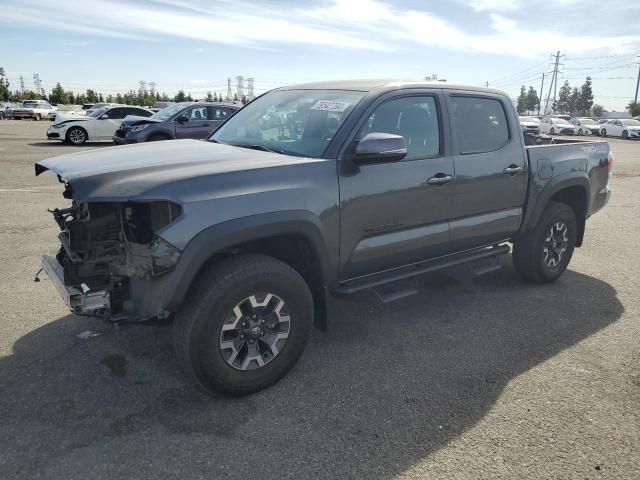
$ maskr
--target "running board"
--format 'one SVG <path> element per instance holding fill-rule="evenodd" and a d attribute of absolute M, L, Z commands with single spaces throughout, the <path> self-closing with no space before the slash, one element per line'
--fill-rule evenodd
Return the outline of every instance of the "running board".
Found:
<path fill-rule="evenodd" d="M 394 282 L 405 279 L 415 277 L 422 274 L 438 271 L 458 265 L 499 256 L 510 253 L 510 249 L 508 245 L 496 245 L 490 247 L 417 263 L 413 265 L 374 275 L 345 282 L 334 291 L 335 294 L 342 295 L 350 295 L 364 290 L 371 289 Z M 398 298 L 408 295 L 411 289 L 407 289 L 407 295 L 402 295 Z"/>

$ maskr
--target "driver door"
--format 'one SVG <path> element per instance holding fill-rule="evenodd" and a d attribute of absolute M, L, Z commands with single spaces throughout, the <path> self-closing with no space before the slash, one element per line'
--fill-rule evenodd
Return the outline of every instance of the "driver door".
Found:
<path fill-rule="evenodd" d="M 126 115 L 126 109 L 121 107 L 117 107 L 109 110 L 95 120 L 94 124 L 95 140 L 103 140 L 107 139 L 110 140 L 115 134 L 115 132 L 118 128 Z"/>
<path fill-rule="evenodd" d="M 213 120 L 210 117 L 211 111 L 211 107 L 205 106 L 194 106 L 181 113 L 175 121 L 176 138 L 181 139 L 189 138 L 194 139 L 199 139 L 206 138 L 215 128 Z M 178 121 L 178 119 L 185 117 L 187 121 Z"/>

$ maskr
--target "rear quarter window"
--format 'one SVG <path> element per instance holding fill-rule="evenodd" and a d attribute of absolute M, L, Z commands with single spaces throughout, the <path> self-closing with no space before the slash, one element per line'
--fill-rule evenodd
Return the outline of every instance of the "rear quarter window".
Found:
<path fill-rule="evenodd" d="M 503 104 L 498 100 L 489 98 L 468 96 L 451 96 L 451 100 L 453 120 L 453 128 L 458 147 L 458 153 L 463 154 L 484 153 L 499 150 L 509 142 L 510 137 L 508 124 Z"/>

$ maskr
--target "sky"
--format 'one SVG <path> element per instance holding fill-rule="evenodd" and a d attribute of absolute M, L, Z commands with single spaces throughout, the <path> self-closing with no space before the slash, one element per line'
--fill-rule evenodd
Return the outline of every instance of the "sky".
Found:
<path fill-rule="evenodd" d="M 421 79 L 434 74 L 451 82 L 497 87 L 516 97 L 521 84 L 540 89 L 542 74 L 551 72 L 551 54 L 561 51 L 559 84 L 567 79 L 573 87 L 581 85 L 588 74 L 593 78 L 595 101 L 610 110 L 621 110 L 634 97 L 640 59 L 640 2 L 633 0 L 552 0 L 544 2 L 528 0 L 461 0 L 439 1 L 399 0 L 265 0 L 261 1 L 225 0 L 0 0 L 0 63 L 14 88 L 18 88 L 21 74 L 28 89 L 33 87 L 33 73 L 38 73 L 47 92 L 59 81 L 64 88 L 79 91 L 93 88 L 106 95 L 138 88 L 138 81 L 155 82 L 159 91 L 174 95 L 180 87 L 195 97 L 204 97 L 207 91 L 226 93 L 227 78 L 239 75 L 255 78 L 256 94 L 281 85 L 320 80 L 359 78 Z"/>

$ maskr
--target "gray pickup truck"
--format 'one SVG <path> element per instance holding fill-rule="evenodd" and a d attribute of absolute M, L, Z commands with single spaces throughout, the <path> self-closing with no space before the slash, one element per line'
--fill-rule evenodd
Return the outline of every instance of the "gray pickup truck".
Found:
<path fill-rule="evenodd" d="M 72 205 L 52 211 L 60 229 L 58 254 L 43 257 L 43 267 L 72 312 L 118 321 L 173 320 L 174 348 L 187 371 L 206 389 L 242 394 L 257 391 L 285 376 L 302 353 L 313 326 L 327 328 L 326 301 L 329 294 L 344 295 L 373 290 L 385 302 L 416 292 L 408 278 L 467 262 L 486 270 L 493 258 L 513 251 L 515 270 L 525 279 L 539 284 L 554 281 L 565 271 L 575 248 L 582 245 L 586 219 L 608 203 L 608 181 L 613 158 L 606 142 L 569 141 L 552 145 L 526 146 L 511 99 L 500 91 L 433 82 L 346 81 L 292 86 L 269 91 L 242 109 L 206 141 L 186 140 L 114 147 L 66 155 L 37 162 L 36 175 L 48 170 L 57 174 Z"/>

